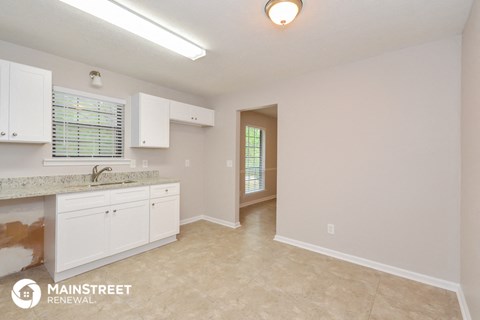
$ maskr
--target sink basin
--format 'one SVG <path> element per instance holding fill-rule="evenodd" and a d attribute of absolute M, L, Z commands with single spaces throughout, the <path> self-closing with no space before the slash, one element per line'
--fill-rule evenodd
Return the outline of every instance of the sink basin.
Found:
<path fill-rule="evenodd" d="M 103 186 L 113 185 L 112 186 L 116 185 L 120 185 L 134 183 L 138 181 L 129 180 L 125 180 L 127 181 L 112 182 L 96 183 L 85 185 L 76 185 L 66 187 L 68 188 L 78 188 L 82 187 L 87 188 L 93 188 Z"/>
<path fill-rule="evenodd" d="M 134 183 L 137 181 L 130 180 L 126 180 L 128 181 L 114 182 L 107 182 L 103 183 L 93 184 L 87 185 L 90 187 L 104 186 L 109 185 L 118 185 Z"/>

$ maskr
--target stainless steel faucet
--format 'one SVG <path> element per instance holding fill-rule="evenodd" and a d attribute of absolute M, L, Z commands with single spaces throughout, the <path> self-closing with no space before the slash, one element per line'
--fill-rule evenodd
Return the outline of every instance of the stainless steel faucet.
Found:
<path fill-rule="evenodd" d="M 99 165 L 95 165 L 93 168 L 92 173 L 92 182 L 97 182 L 100 175 L 105 171 L 112 171 L 112 168 L 110 167 L 106 167 L 102 169 L 99 172 L 98 169 Z"/>

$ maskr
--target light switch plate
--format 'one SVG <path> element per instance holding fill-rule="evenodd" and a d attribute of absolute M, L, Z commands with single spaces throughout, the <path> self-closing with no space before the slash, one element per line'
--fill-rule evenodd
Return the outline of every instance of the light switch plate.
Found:
<path fill-rule="evenodd" d="M 142 163 L 143 168 L 148 168 L 148 160 L 143 160 Z"/>
<path fill-rule="evenodd" d="M 327 224 L 327 231 L 328 233 L 333 235 L 334 233 L 335 235 L 335 228 L 334 224 Z"/>
<path fill-rule="evenodd" d="M 185 167 L 190 167 L 190 160 L 185 160 Z"/>
<path fill-rule="evenodd" d="M 230 168 L 233 167 L 233 161 L 231 160 L 227 160 L 226 162 L 226 166 Z"/>

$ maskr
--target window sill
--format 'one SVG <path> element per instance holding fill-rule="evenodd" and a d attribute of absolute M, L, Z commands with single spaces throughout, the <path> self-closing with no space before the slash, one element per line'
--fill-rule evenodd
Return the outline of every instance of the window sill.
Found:
<path fill-rule="evenodd" d="M 262 190 L 257 190 L 246 192 L 245 191 L 245 196 L 246 196 L 262 192 L 264 192 L 267 190 L 265 189 L 260 189 Z"/>
<path fill-rule="evenodd" d="M 43 166 L 90 166 L 99 164 L 100 165 L 117 165 L 128 166 L 132 163 L 130 159 L 121 159 L 99 158 L 88 158 L 84 159 L 66 158 L 65 159 L 61 158 L 56 158 L 52 159 L 43 159 Z"/>

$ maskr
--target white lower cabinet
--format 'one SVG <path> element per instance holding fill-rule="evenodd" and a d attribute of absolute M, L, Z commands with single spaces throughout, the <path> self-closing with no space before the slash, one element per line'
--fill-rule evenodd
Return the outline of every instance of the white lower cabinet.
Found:
<path fill-rule="evenodd" d="M 179 211 L 179 195 L 175 196 L 172 196 L 150 200 L 151 204 L 150 213 L 150 241 L 154 241 L 168 237 L 179 233 L 179 215 L 175 213 Z"/>
<path fill-rule="evenodd" d="M 149 243 L 149 238 L 148 234 L 149 230 L 149 200 L 118 205 L 112 208 L 112 211 L 110 215 L 110 240 L 109 247 L 110 254 L 114 254 L 128 250 Z"/>
<path fill-rule="evenodd" d="M 150 186 L 150 241 L 154 241 L 168 237 L 179 233 L 179 224 L 180 189 L 180 185 L 177 183 L 174 184 L 158 185 Z"/>
<path fill-rule="evenodd" d="M 109 207 L 102 207 L 100 208 L 88 209 L 59 214 L 57 226 L 57 247 L 56 272 L 62 271 L 102 258 L 106 256 L 108 251 L 107 227 L 108 217 L 106 213 Z"/>
<path fill-rule="evenodd" d="M 46 198 L 45 233 L 45 266 L 56 282 L 92 269 L 165 244 L 176 240 L 176 236 L 179 232 L 179 184 L 159 185 L 58 195 Z"/>

